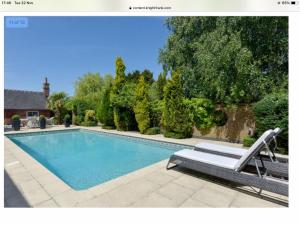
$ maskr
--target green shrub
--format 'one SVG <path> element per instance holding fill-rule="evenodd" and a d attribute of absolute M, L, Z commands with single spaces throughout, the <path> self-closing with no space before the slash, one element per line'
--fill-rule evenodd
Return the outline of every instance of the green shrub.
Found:
<path fill-rule="evenodd" d="M 149 89 L 149 101 L 150 109 L 150 127 L 159 127 L 161 126 L 161 122 L 163 107 L 163 100 L 162 102 L 163 96 L 163 90 L 166 80 L 166 76 L 161 74 L 158 77 L 157 81 L 153 83 L 152 84 Z"/>
<path fill-rule="evenodd" d="M 81 124 L 84 120 L 84 116 L 80 115 L 76 115 L 75 118 L 75 125 L 81 125 Z"/>
<path fill-rule="evenodd" d="M 186 135 L 182 133 L 178 133 L 167 131 L 165 131 L 164 134 L 165 137 L 178 139 L 182 139 L 186 138 Z"/>
<path fill-rule="evenodd" d="M 252 146 L 256 140 L 256 138 L 249 136 L 247 136 L 243 138 L 243 146 L 248 147 Z"/>
<path fill-rule="evenodd" d="M 220 110 L 216 110 L 213 114 L 213 120 L 215 125 L 218 126 L 223 126 L 227 123 L 228 117 L 226 113 L 224 111 Z"/>
<path fill-rule="evenodd" d="M 150 127 L 152 128 L 148 128 L 144 133 L 144 134 L 149 135 L 153 135 L 160 134 L 160 128 L 158 127 Z"/>
<path fill-rule="evenodd" d="M 253 105 L 253 108 L 252 108 L 256 123 L 256 130 L 258 137 L 264 132 L 269 129 L 273 129 L 277 127 L 283 129 L 282 133 L 278 137 L 278 146 L 285 149 L 285 153 L 288 153 L 288 93 L 273 93 L 266 96 L 261 100 Z"/>
<path fill-rule="evenodd" d="M 134 110 L 133 108 L 135 104 L 135 96 L 136 84 L 133 82 L 126 83 L 125 69 L 126 69 L 122 58 L 118 57 L 116 60 L 116 74 L 114 79 L 112 83 L 112 86 L 110 94 L 110 101 L 113 108 L 114 124 L 118 130 L 137 130 L 137 123 L 135 117 Z"/>
<path fill-rule="evenodd" d="M 62 124 L 64 118 L 67 112 L 68 114 L 68 111 L 64 108 L 60 108 L 60 111 L 59 112 L 57 111 L 54 116 L 54 123 L 55 125 L 59 125 Z"/>
<path fill-rule="evenodd" d="M 13 115 L 12 117 L 12 121 L 19 121 L 20 120 L 20 116 L 18 115 Z"/>
<path fill-rule="evenodd" d="M 95 115 L 95 111 L 93 110 L 86 110 L 84 120 L 80 125 L 85 126 L 95 126 L 97 125 L 97 121 Z"/>
<path fill-rule="evenodd" d="M 125 95 L 124 87 L 126 83 L 125 68 L 126 70 L 126 68 L 123 61 L 121 57 L 117 57 L 115 64 L 116 72 L 115 78 L 114 78 L 110 95 L 110 99 L 113 110 L 114 123 L 118 131 L 119 130 L 127 130 L 128 126 L 126 128 L 126 122 L 124 122 L 123 117 L 126 115 L 121 115 L 122 112 L 126 111 L 127 102 L 124 101 L 129 99 L 124 99 L 124 96 L 128 97 L 127 92 Z M 123 95 L 122 97 L 120 96 L 122 91 L 123 91 Z"/>
<path fill-rule="evenodd" d="M 54 117 L 53 120 L 53 124 L 55 125 L 59 125 L 59 122 L 57 117 Z"/>
<path fill-rule="evenodd" d="M 116 126 L 117 130 L 126 131 L 133 130 L 137 130 L 137 123 L 135 119 L 135 115 L 133 111 L 131 109 L 125 108 L 117 108 L 115 112 L 114 110 L 114 118 L 115 124 L 118 124 L 118 126 Z"/>
<path fill-rule="evenodd" d="M 113 107 L 111 107 L 110 96 L 111 84 L 108 84 L 108 86 L 104 88 L 103 92 L 101 96 L 101 100 L 97 108 L 97 118 L 103 125 L 110 126 L 114 126 Z"/>
<path fill-rule="evenodd" d="M 68 95 L 64 92 L 56 92 L 58 93 L 53 93 L 48 97 L 47 102 L 47 108 L 53 110 L 54 114 L 55 112 L 56 123 L 58 124 L 62 124 L 64 116 L 67 112 L 66 106 L 69 99 Z"/>
<path fill-rule="evenodd" d="M 157 89 L 158 99 L 161 100 L 163 99 L 164 95 L 164 88 L 167 82 L 166 75 L 167 74 L 161 74 L 163 73 L 159 74 L 157 81 Z"/>
<path fill-rule="evenodd" d="M 95 115 L 95 111 L 93 110 L 86 110 L 85 113 L 85 121 L 95 121 L 96 119 Z"/>
<path fill-rule="evenodd" d="M 163 101 L 161 100 L 155 100 L 150 102 L 150 120 L 151 121 L 150 124 L 152 127 L 159 127 L 161 124 L 162 117 L 163 105 Z"/>
<path fill-rule="evenodd" d="M 126 83 L 125 69 L 126 69 L 122 58 L 118 57 L 116 60 L 116 73 L 112 86 L 110 96 L 110 101 L 113 108 L 114 123 L 118 131 L 119 130 L 137 130 L 137 124 L 136 122 L 133 108 L 135 101 L 134 93 L 136 88 L 136 83 Z"/>
<path fill-rule="evenodd" d="M 95 121 L 83 121 L 83 123 L 82 121 L 80 125 L 83 126 L 96 126 L 97 124 L 97 122 Z"/>
<path fill-rule="evenodd" d="M 214 124 L 214 114 L 213 116 L 215 106 L 211 100 L 204 98 L 191 98 L 193 99 L 187 101 L 188 104 L 191 109 L 193 115 L 193 119 L 195 126 L 199 129 L 206 129 L 211 128 Z"/>
<path fill-rule="evenodd" d="M 75 122 L 76 125 L 81 125 L 81 124 L 84 120 L 86 110 L 90 109 L 91 108 L 89 104 L 83 99 L 76 99 L 75 102 L 74 106 Z"/>
<path fill-rule="evenodd" d="M 145 98 L 144 100 L 137 102 L 135 107 L 134 110 L 135 114 L 135 118 L 138 124 L 139 131 L 142 133 L 143 133 L 149 128 L 150 124 L 150 120 L 149 109 L 148 102 Z"/>
<path fill-rule="evenodd" d="M 89 109 L 96 109 L 97 106 L 99 101 L 100 101 L 101 97 L 100 93 L 101 93 L 104 83 L 103 77 L 98 73 L 87 73 L 77 79 L 75 83 L 75 90 L 74 97 L 77 99 L 82 99 L 88 106 L 89 107 L 84 110 Z"/>
<path fill-rule="evenodd" d="M 115 126 L 102 125 L 103 130 L 104 129 L 111 130 L 115 129 Z"/>
<path fill-rule="evenodd" d="M 193 126 L 193 116 L 190 110 L 190 108 L 187 104 L 184 97 L 183 92 L 181 81 L 180 74 L 176 72 L 172 72 L 172 79 L 168 80 L 168 81 L 164 89 L 163 109 L 162 118 L 162 124 L 166 132 L 164 134 L 167 138 L 170 134 L 175 138 L 183 138 L 192 136 Z"/>

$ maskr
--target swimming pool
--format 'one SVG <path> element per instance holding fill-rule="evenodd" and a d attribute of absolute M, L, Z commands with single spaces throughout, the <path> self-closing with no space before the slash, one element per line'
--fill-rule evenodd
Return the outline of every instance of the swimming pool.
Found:
<path fill-rule="evenodd" d="M 49 170 L 75 190 L 83 190 L 118 177 L 147 166 L 168 158 L 175 151 L 185 148 L 185 146 L 125 136 L 78 129 L 79 130 L 59 131 L 43 132 L 9 135 L 7 137 Z"/>

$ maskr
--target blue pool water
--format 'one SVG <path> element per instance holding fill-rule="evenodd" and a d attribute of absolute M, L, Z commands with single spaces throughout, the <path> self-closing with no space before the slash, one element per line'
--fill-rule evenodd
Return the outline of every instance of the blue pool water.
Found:
<path fill-rule="evenodd" d="M 34 134 L 26 134 L 8 135 L 9 138 L 20 147 L 75 190 L 80 190 L 88 188 L 120 176 L 160 161 L 166 159 L 175 151 L 182 149 L 184 146 L 162 143 L 164 142 L 149 141 L 136 138 L 131 138 L 97 132 L 93 132 L 82 130 L 75 130 L 71 131 L 41 132 Z"/>

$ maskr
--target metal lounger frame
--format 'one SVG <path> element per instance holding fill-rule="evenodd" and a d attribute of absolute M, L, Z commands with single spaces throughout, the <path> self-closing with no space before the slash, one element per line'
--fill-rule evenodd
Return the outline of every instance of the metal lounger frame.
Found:
<path fill-rule="evenodd" d="M 262 176 L 258 167 L 256 167 L 258 174 L 254 174 L 242 171 L 238 172 L 232 169 L 229 169 L 198 161 L 189 159 L 176 155 L 172 155 L 170 158 L 168 163 L 166 167 L 168 169 L 174 168 L 176 166 L 180 166 L 200 172 L 217 177 L 230 181 L 244 185 L 255 187 L 264 190 L 276 193 L 283 195 L 288 196 L 288 181 L 283 181 L 272 177 Z M 175 166 L 169 167 L 170 163 L 175 164 Z M 254 158 L 255 162 L 259 161 L 255 158 Z"/>

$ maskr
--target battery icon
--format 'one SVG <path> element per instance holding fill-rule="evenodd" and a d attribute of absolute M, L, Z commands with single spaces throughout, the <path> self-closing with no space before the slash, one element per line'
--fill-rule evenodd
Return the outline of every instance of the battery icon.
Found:
<path fill-rule="evenodd" d="M 295 1 L 291 1 L 292 6 L 293 5 L 296 5 L 296 2 Z"/>

